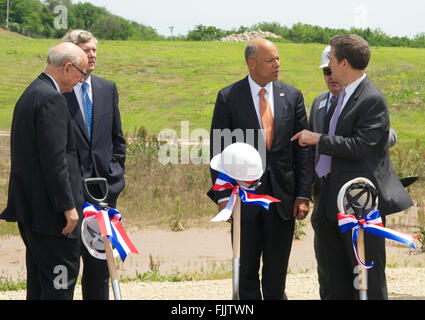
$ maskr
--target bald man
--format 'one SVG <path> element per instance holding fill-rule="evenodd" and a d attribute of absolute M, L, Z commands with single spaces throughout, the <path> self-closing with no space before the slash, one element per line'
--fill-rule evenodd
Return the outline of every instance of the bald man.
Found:
<path fill-rule="evenodd" d="M 257 205 L 241 205 L 241 238 L 239 299 L 285 299 L 285 286 L 288 263 L 294 233 L 295 219 L 303 219 L 307 216 L 311 194 L 313 153 L 310 147 L 302 147 L 290 141 L 291 135 L 308 126 L 302 91 L 278 81 L 280 64 L 278 50 L 272 42 L 264 39 L 255 39 L 248 44 L 245 50 L 245 57 L 249 73 L 247 77 L 219 91 L 214 110 L 211 126 L 210 154 L 211 158 L 222 151 L 229 143 L 244 142 L 253 145 L 259 152 L 263 161 L 264 172 L 257 193 L 270 195 L 281 200 L 281 203 L 272 203 L 268 211 Z M 218 204 L 219 211 L 227 204 L 230 192 L 224 191 L 218 192 L 211 189 L 208 193 L 209 197 Z M 263 263 L 261 285 L 260 289 L 259 272 L 261 259 Z M 213 184 L 219 173 L 212 170 L 211 174 Z"/>
<path fill-rule="evenodd" d="M 81 208 L 82 202 L 81 175 L 71 121 L 66 100 L 62 93 L 71 91 L 77 82 L 83 81 L 88 62 L 85 54 L 77 45 L 64 43 L 50 49 L 47 58 L 47 66 L 42 74 L 30 84 L 19 99 L 14 110 L 11 132 L 11 167 L 7 207 L 0 216 L 7 221 L 18 222 L 20 233 L 26 247 L 27 287 L 27 300 L 49 299 L 72 299 L 75 285 L 79 271 L 80 235 L 79 221 L 82 216 Z"/>

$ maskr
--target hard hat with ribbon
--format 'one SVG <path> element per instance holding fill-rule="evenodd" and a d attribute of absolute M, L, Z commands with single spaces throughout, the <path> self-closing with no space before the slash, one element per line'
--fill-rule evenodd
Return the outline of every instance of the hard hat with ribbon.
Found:
<path fill-rule="evenodd" d="M 338 215 L 338 223 L 341 233 L 352 229 L 352 237 L 354 253 L 359 265 L 366 269 L 373 267 L 374 263 L 367 265 L 359 258 L 357 244 L 358 233 L 360 229 L 377 236 L 386 238 L 403 243 L 415 249 L 413 240 L 420 237 L 396 231 L 384 227 L 379 211 L 377 208 L 378 202 L 378 194 L 372 182 L 366 178 L 360 177 L 347 182 L 341 189 L 337 198 L 339 212 Z M 352 210 L 352 214 L 348 213 Z"/>
<path fill-rule="evenodd" d="M 255 194 L 255 189 L 263 173 L 262 162 L 261 156 L 255 148 L 248 144 L 244 143 L 234 143 L 225 148 L 223 152 L 213 157 L 210 163 L 211 168 L 220 172 L 212 189 L 216 191 L 232 190 L 227 206 L 222 210 L 211 220 L 212 222 L 227 221 L 232 215 L 233 208 L 235 204 L 236 195 L 238 194 L 242 202 L 249 204 L 261 205 L 268 210 L 270 203 L 282 201 L 267 195 L 261 195 Z"/>
<path fill-rule="evenodd" d="M 124 261 L 128 253 L 130 252 L 138 254 L 138 252 L 126 233 L 121 223 L 121 214 L 117 209 L 109 208 L 106 210 L 101 210 L 96 206 L 87 202 L 82 205 L 83 207 L 84 219 L 82 225 L 82 240 L 91 255 L 99 259 L 106 259 L 105 249 L 102 238 L 106 236 L 109 240 L 114 248 L 114 256 L 120 255 L 122 261 Z"/>

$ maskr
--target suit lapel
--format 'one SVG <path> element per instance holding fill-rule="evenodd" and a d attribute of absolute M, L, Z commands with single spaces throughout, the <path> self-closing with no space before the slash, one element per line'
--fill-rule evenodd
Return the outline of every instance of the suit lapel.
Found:
<path fill-rule="evenodd" d="M 92 105 L 93 120 L 92 127 L 92 140 L 97 133 L 98 131 L 97 129 L 100 124 L 100 116 L 99 118 L 100 111 L 101 106 L 102 108 L 103 102 L 102 104 L 103 99 L 101 91 L 102 90 L 102 86 L 101 84 L 96 77 L 92 75 L 91 77 L 92 93 L 92 100 L 93 98 Z"/>
<path fill-rule="evenodd" d="M 318 109 L 318 125 L 319 131 L 320 133 L 324 133 L 325 122 L 327 106 L 329 102 L 330 94 L 329 92 L 328 92 L 325 106 L 320 109 Z"/>
<path fill-rule="evenodd" d="M 69 95 L 69 102 L 68 104 L 70 113 L 72 117 L 77 123 L 80 130 L 87 141 L 88 143 L 89 141 L 88 139 L 87 126 L 81 113 L 81 111 L 74 89 Z"/>
<path fill-rule="evenodd" d="M 284 127 L 285 121 L 281 121 L 286 113 L 287 115 L 287 102 L 283 87 L 279 83 L 275 81 L 273 83 L 273 93 L 274 115 L 274 131 L 272 144 L 271 149 L 277 140 L 277 137 L 279 137 L 281 132 L 286 129 Z"/>
<path fill-rule="evenodd" d="M 243 113 L 247 116 L 249 123 L 250 124 L 246 127 L 249 128 L 259 129 L 261 128 L 257 114 L 255 108 L 254 103 L 252 99 L 252 95 L 248 80 L 248 77 L 246 77 L 243 82 L 241 88 L 242 86 L 242 91 L 240 97 L 241 105 L 243 109 Z"/>
<path fill-rule="evenodd" d="M 336 130 L 337 130 L 339 126 L 344 120 L 344 119 L 348 113 L 353 107 L 356 103 L 359 97 L 369 82 L 369 78 L 366 76 L 353 93 L 347 102 L 338 119 Z"/>

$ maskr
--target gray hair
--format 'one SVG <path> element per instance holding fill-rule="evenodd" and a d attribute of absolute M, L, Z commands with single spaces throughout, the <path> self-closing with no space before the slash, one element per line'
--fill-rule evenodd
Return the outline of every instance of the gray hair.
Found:
<path fill-rule="evenodd" d="M 71 50 L 59 50 L 55 47 L 51 47 L 53 48 L 50 48 L 47 56 L 47 62 L 49 65 L 53 65 L 57 67 L 60 67 L 64 65 L 68 62 L 70 62 L 76 65 L 80 65 L 81 57 L 75 51 Z"/>
<path fill-rule="evenodd" d="M 257 48 L 256 44 L 248 44 L 245 49 L 245 60 L 248 61 L 248 59 L 253 58 L 255 59 L 256 55 Z"/>
<path fill-rule="evenodd" d="M 97 45 L 97 40 L 93 35 L 91 32 L 84 30 L 78 29 L 74 29 L 76 30 L 71 30 L 64 35 L 62 39 L 62 42 L 70 42 L 76 44 L 87 42 L 93 39 L 96 45 Z"/>

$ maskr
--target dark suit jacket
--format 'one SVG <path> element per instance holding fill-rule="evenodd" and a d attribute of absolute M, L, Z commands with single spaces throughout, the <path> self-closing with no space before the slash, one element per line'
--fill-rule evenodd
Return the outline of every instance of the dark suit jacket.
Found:
<path fill-rule="evenodd" d="M 329 96 L 329 91 L 321 93 L 315 97 L 310 110 L 309 120 L 309 124 L 310 130 L 316 132 L 323 133 L 327 107 Z M 320 193 L 321 181 L 314 170 L 314 176 L 313 193 L 315 206 L 318 205 L 318 198 Z M 320 155 L 316 146 L 313 146 L 314 156 L 314 169 L 316 166 Z M 326 101 L 326 104 L 321 104 L 322 101 Z"/>
<path fill-rule="evenodd" d="M 388 110 L 385 98 L 367 76 L 359 85 L 347 102 L 338 119 L 335 135 L 322 134 L 317 147 L 320 154 L 327 154 L 332 156 L 331 173 L 328 190 L 322 190 L 322 195 L 325 195 L 326 201 L 321 200 L 321 210 L 324 209 L 329 220 L 337 220 L 337 195 L 343 184 L 356 177 L 365 177 L 372 181 L 379 193 L 378 205 L 381 215 L 399 212 L 413 205 L 411 198 L 403 187 L 393 171 L 389 157 L 389 137 L 390 123 Z"/>
<path fill-rule="evenodd" d="M 126 143 L 122 131 L 120 113 L 118 107 L 118 92 L 115 84 L 105 79 L 91 75 L 92 92 L 93 102 L 93 120 L 91 138 L 90 142 L 88 138 L 87 126 L 81 113 L 77 98 L 74 92 L 64 94 L 68 102 L 69 109 L 76 138 L 85 178 L 94 177 L 102 177 L 107 179 L 108 183 L 109 195 L 107 200 L 109 204 L 114 203 L 125 185 L 124 174 L 124 166 L 126 151 Z"/>
<path fill-rule="evenodd" d="M 292 219 L 293 204 L 296 197 L 311 198 L 312 172 L 312 153 L 310 147 L 301 147 L 295 142 L 291 142 L 290 138 L 300 131 L 308 127 L 303 97 L 301 91 L 282 82 L 273 81 L 274 105 L 274 136 L 270 151 L 266 151 L 265 167 L 264 173 L 261 179 L 261 186 L 257 191 L 258 195 L 265 191 L 267 186 L 271 187 L 272 196 L 283 202 L 274 204 L 280 216 L 286 220 Z M 215 134 L 214 130 L 241 130 L 246 138 L 244 142 L 249 143 L 254 140 L 254 147 L 259 151 L 259 142 L 264 144 L 264 138 L 260 130 L 260 126 L 252 98 L 248 77 L 247 77 L 219 91 L 216 102 L 211 126 L 210 149 L 211 157 L 221 152 L 227 145 L 221 137 Z M 253 205 L 247 206 L 242 205 L 245 219 L 256 215 L 261 207 Z M 209 190 L 208 195 L 215 203 L 220 199 L 229 195 L 229 191 L 217 192 Z M 210 170 L 213 184 L 218 174 L 215 170 Z M 255 139 L 250 139 L 252 132 Z M 234 138 L 232 143 L 237 142 Z"/>
<path fill-rule="evenodd" d="M 3 212 L 0 218 L 10 221 L 22 222 L 36 232 L 57 236 L 62 236 L 61 230 L 66 226 L 64 211 L 75 207 L 82 218 L 82 212 L 81 208 L 82 202 L 81 173 L 77 155 L 76 144 L 66 100 L 56 89 L 51 79 L 45 74 L 41 74 L 36 80 L 32 82 L 19 99 L 14 110 L 11 132 L 11 170 L 10 175 L 7 207 Z M 78 225 L 68 237 L 75 239 L 79 237 L 80 229 Z"/>

